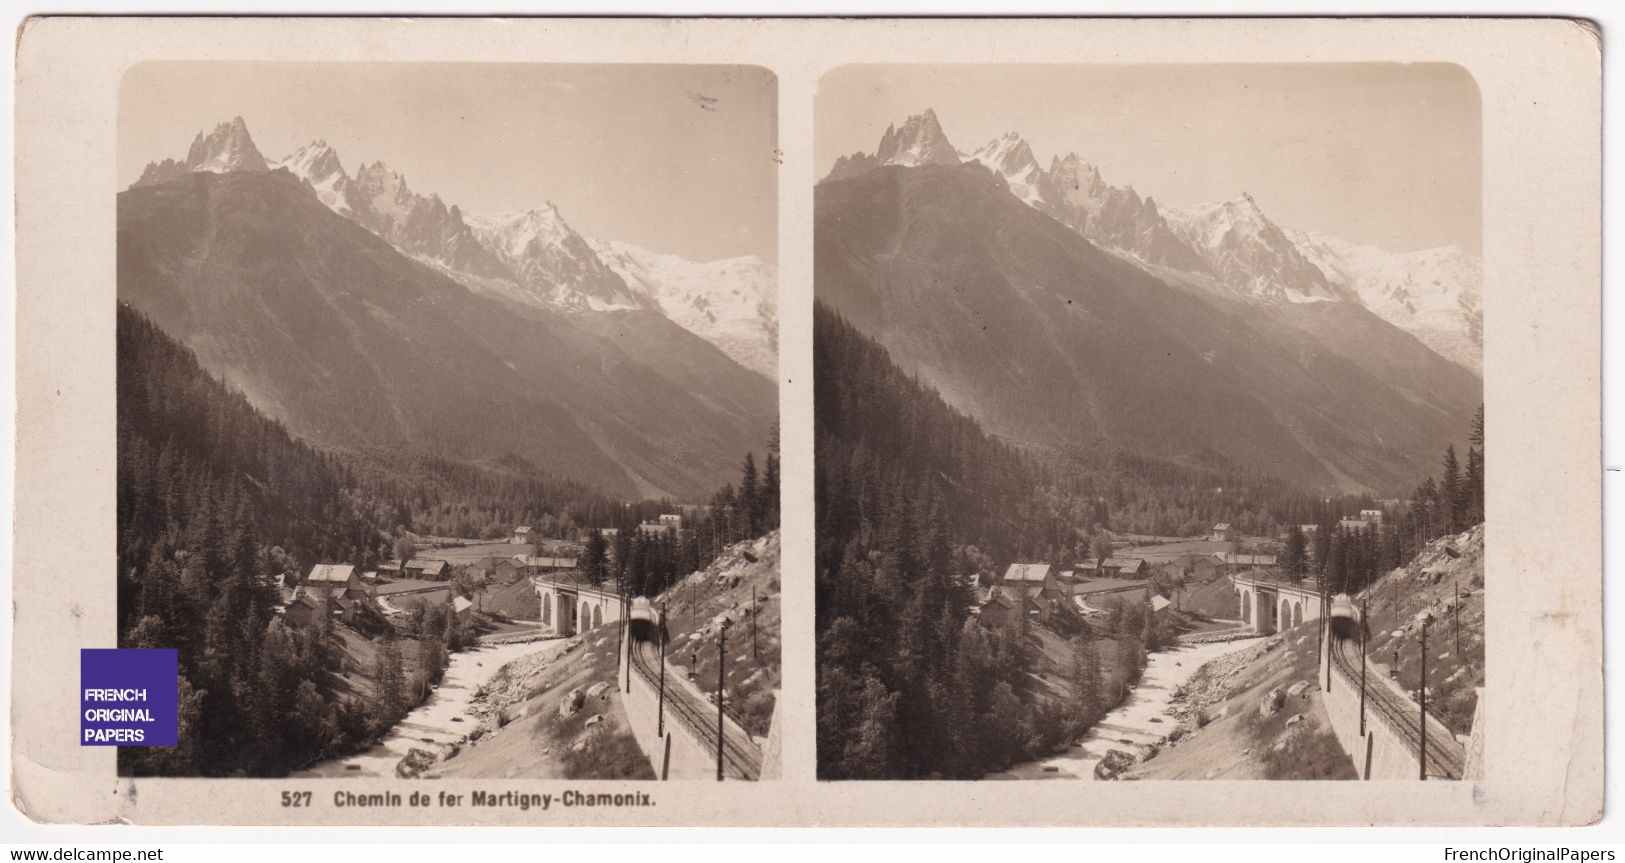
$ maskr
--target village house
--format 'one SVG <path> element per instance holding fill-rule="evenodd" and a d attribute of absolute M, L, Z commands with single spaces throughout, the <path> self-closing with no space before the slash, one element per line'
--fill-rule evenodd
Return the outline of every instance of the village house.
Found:
<path fill-rule="evenodd" d="M 430 580 L 443 580 L 450 577 L 450 564 L 445 560 L 413 558 L 404 565 L 405 577 L 413 579 Z"/>
<path fill-rule="evenodd" d="M 1077 564 L 1077 574 L 1084 578 L 1110 578 L 1143 579 L 1149 576 L 1149 566 L 1144 559 L 1111 557 L 1104 561 L 1090 560 Z"/>
<path fill-rule="evenodd" d="M 1237 573 L 1273 567 L 1277 565 L 1277 559 L 1275 555 L 1226 552 L 1214 554 L 1214 557 L 1222 574 L 1227 575 L 1232 575 Z"/>
<path fill-rule="evenodd" d="M 1040 623 L 1048 623 L 1055 609 L 1067 600 L 1067 591 L 1062 589 L 1052 567 L 1046 564 L 1030 564 L 1014 563 L 1009 566 L 995 591 L 1006 592 L 1012 600 L 1023 596 L 1030 604 L 1030 608 L 1024 608 L 1022 613 L 1036 610 Z"/>
<path fill-rule="evenodd" d="M 322 603 L 315 600 L 307 593 L 301 591 L 288 603 L 283 612 L 283 620 L 286 625 L 292 628 L 305 628 L 318 619 L 321 613 Z"/>
<path fill-rule="evenodd" d="M 990 588 L 984 592 L 973 610 L 980 625 L 989 628 L 1014 628 L 1016 621 L 1014 614 L 1016 603 L 995 588 Z"/>
<path fill-rule="evenodd" d="M 527 574 L 532 575 L 573 570 L 577 568 L 578 563 L 577 558 L 530 555 L 518 555 L 513 559 Z"/>
<path fill-rule="evenodd" d="M 674 528 L 681 528 L 682 524 L 682 516 L 679 514 L 661 514 L 658 518 L 658 522 L 662 525 Z"/>
<path fill-rule="evenodd" d="M 471 617 L 474 604 L 470 599 L 460 595 L 456 595 L 452 600 L 452 607 L 453 613 L 461 624 L 467 624 Z"/>
<path fill-rule="evenodd" d="M 516 544 L 529 544 L 532 540 L 533 529 L 529 526 L 519 526 L 514 529 L 510 542 Z"/>
<path fill-rule="evenodd" d="M 1232 542 L 1240 539 L 1240 531 L 1229 522 L 1215 524 L 1209 539 L 1212 541 Z"/>
<path fill-rule="evenodd" d="M 1063 598 L 1064 593 L 1060 588 L 1052 567 L 1046 564 L 1033 564 L 1013 563 L 1006 569 L 1000 585 L 1021 590 L 1029 597 L 1049 599 Z"/>
<path fill-rule="evenodd" d="M 1362 531 L 1372 527 L 1375 523 L 1362 518 L 1344 518 L 1339 521 L 1339 529 L 1355 532 Z"/>
<path fill-rule="evenodd" d="M 600 528 L 596 529 L 601 536 L 607 540 L 611 540 L 617 537 L 619 533 L 619 528 L 613 527 L 606 528 Z"/>
<path fill-rule="evenodd" d="M 1361 509 L 1359 519 L 1369 522 L 1380 524 L 1383 520 L 1383 511 L 1380 509 Z"/>
<path fill-rule="evenodd" d="M 365 598 L 375 594 L 375 589 L 363 582 L 359 573 L 354 566 L 339 564 L 316 564 L 305 579 L 306 592 L 320 599 L 325 600 L 335 596 L 349 596 Z"/>
<path fill-rule="evenodd" d="M 1023 588 L 1004 585 L 988 587 L 976 609 L 979 624 L 986 627 L 1013 630 L 1019 626 L 1023 617 L 1036 617 L 1041 623 L 1048 621 L 1048 614 L 1044 604 L 1027 595 Z"/>

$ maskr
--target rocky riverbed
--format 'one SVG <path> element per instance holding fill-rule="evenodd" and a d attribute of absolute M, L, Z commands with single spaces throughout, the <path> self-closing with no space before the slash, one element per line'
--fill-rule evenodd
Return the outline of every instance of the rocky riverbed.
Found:
<path fill-rule="evenodd" d="M 1052 758 L 1018 764 L 1005 771 L 989 775 L 988 779 L 1095 779 L 1097 765 L 1115 750 L 1130 754 L 1112 757 L 1117 761 L 1132 762 L 1132 755 L 1145 747 L 1156 744 L 1177 727 L 1180 720 L 1171 713 L 1175 693 L 1206 664 L 1227 656 L 1257 648 L 1255 639 L 1182 646 L 1168 651 L 1151 654 L 1140 682 L 1124 703 L 1109 713 L 1079 742 Z"/>
<path fill-rule="evenodd" d="M 296 773 L 296 777 L 397 777 L 397 767 L 417 749 L 437 756 L 469 734 L 479 723 L 480 717 L 471 712 L 476 693 L 510 662 L 535 655 L 549 654 L 564 649 L 562 640 L 484 646 L 453 654 L 440 684 L 424 702 L 405 716 L 380 743 L 358 754 L 321 763 L 307 770 Z"/>

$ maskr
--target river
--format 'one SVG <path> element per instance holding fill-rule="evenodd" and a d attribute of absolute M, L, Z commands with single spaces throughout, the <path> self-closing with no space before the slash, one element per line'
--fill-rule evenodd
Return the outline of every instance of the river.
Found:
<path fill-rule="evenodd" d="M 1061 753 L 1046 759 L 1018 764 L 1004 771 L 987 775 L 987 779 L 1095 779 L 1094 766 L 1112 749 L 1130 750 L 1157 741 L 1178 725 L 1167 713 L 1175 690 L 1192 677 L 1201 666 L 1217 658 L 1255 646 L 1259 643 L 1255 638 L 1236 641 L 1189 645 L 1150 655 L 1140 682 L 1124 703 L 1109 713 L 1077 743 Z"/>
<path fill-rule="evenodd" d="M 475 692 L 506 664 L 530 654 L 561 649 L 567 640 L 555 640 L 486 646 L 453 654 L 440 684 L 424 702 L 405 716 L 380 743 L 358 754 L 323 762 L 292 775 L 301 778 L 375 777 L 396 777 L 395 766 L 414 748 L 435 750 L 460 739 L 474 729 L 476 723 L 467 713 Z"/>

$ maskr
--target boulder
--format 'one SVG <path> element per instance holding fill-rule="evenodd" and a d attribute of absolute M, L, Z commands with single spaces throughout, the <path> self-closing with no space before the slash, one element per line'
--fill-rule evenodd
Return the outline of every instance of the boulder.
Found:
<path fill-rule="evenodd" d="M 591 698 L 600 698 L 607 699 L 607 692 L 613 685 L 609 682 L 601 681 L 588 688 L 586 692 L 586 697 Z"/>
<path fill-rule="evenodd" d="M 1294 683 L 1287 691 L 1287 696 L 1291 698 L 1297 698 L 1308 699 L 1310 690 L 1316 685 L 1311 681 L 1305 680 Z"/>
<path fill-rule="evenodd" d="M 1286 727 L 1290 728 L 1305 720 L 1305 714 L 1296 714 L 1288 719 L 1286 723 Z"/>
<path fill-rule="evenodd" d="M 1114 780 L 1123 772 L 1135 764 L 1135 757 L 1131 754 L 1122 750 L 1115 749 L 1108 752 L 1096 765 L 1094 772 L 1097 779 L 1108 780 Z"/>
<path fill-rule="evenodd" d="M 559 713 L 561 717 L 569 717 L 580 711 L 586 699 L 581 688 L 576 687 L 560 700 Z"/>
<path fill-rule="evenodd" d="M 596 714 L 585 721 L 585 727 L 591 727 L 604 721 L 604 714 Z"/>
<path fill-rule="evenodd" d="M 1259 714 L 1263 717 L 1270 717 L 1276 714 L 1282 708 L 1285 698 L 1283 690 L 1278 686 L 1271 689 L 1261 700 L 1259 706 Z"/>
<path fill-rule="evenodd" d="M 417 777 L 437 760 L 435 753 L 419 748 L 412 748 L 405 757 L 398 762 L 395 769 L 397 776 L 404 779 L 411 779 Z"/>

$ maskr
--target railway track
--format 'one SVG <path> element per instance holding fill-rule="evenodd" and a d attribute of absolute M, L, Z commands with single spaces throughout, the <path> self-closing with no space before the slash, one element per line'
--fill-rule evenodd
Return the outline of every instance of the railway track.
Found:
<path fill-rule="evenodd" d="M 1420 749 L 1422 736 L 1418 705 L 1398 694 L 1382 681 L 1366 685 L 1366 702 L 1368 709 L 1374 709 L 1385 722 L 1402 736 L 1413 751 Z M 1428 725 L 1426 756 L 1428 775 L 1459 780 L 1464 774 L 1465 752 L 1457 740 L 1436 717 L 1431 717 L 1434 721 Z M 1360 661 L 1358 644 L 1350 639 L 1333 639 L 1332 657 L 1334 662 L 1344 673 L 1344 680 L 1357 688 L 1360 677 Z"/>
<path fill-rule="evenodd" d="M 716 755 L 717 705 L 696 696 L 688 687 L 678 684 L 665 686 L 665 706 L 703 742 L 712 757 Z M 737 728 L 727 728 L 723 736 L 723 759 L 728 775 L 751 780 L 758 779 L 761 771 L 761 753 L 756 745 Z M 647 640 L 633 639 L 632 666 L 654 688 L 661 686 L 658 647 Z"/>

